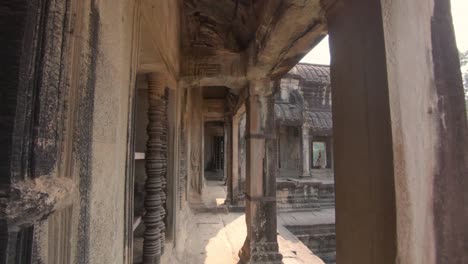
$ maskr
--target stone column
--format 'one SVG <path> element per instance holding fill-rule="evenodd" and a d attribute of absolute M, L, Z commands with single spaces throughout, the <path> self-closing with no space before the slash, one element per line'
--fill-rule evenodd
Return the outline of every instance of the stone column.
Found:
<path fill-rule="evenodd" d="M 442 264 L 447 263 L 467 263 L 468 219 L 468 168 L 466 164 L 468 152 L 468 132 L 461 77 L 450 12 L 450 1 L 430 0 L 379 0 L 359 0 L 355 1 L 338 1 L 327 15 L 331 55 L 331 79 L 333 103 L 333 125 L 336 195 L 337 263 L 383 264 L 404 263 Z"/>
<path fill-rule="evenodd" d="M 226 203 L 231 204 L 232 190 L 232 140 L 232 118 L 229 114 L 229 116 L 225 117 L 224 128 L 224 175 L 225 183 L 227 187 L 227 192 Z"/>
<path fill-rule="evenodd" d="M 234 115 L 232 119 L 232 133 L 231 131 L 232 139 L 232 163 L 231 170 L 232 168 L 231 177 L 231 195 L 230 200 L 232 205 L 237 205 L 239 194 L 239 138 L 239 115 Z"/>
<path fill-rule="evenodd" d="M 148 75 L 148 101 L 149 105 L 148 114 L 149 123 L 147 128 L 148 138 L 146 153 L 145 157 L 146 161 L 146 171 L 147 177 L 145 185 L 146 194 L 144 204 L 146 212 L 143 219 L 145 226 L 143 250 L 143 263 L 148 264 L 156 264 L 160 263 L 160 257 L 163 252 L 165 237 L 165 229 L 164 220 L 165 216 L 166 186 L 167 156 L 167 92 L 165 88 L 165 82 L 164 75 L 154 73 Z"/>
<path fill-rule="evenodd" d="M 311 176 L 310 173 L 310 151 L 309 132 L 309 128 L 306 124 L 302 124 L 302 136 L 301 140 L 302 146 L 302 173 L 302 177 L 306 177 Z"/>
<path fill-rule="evenodd" d="M 246 213 L 247 235 L 244 245 L 239 254 L 242 263 L 281 263 L 282 257 L 278 252 L 277 233 L 276 202 L 276 167 L 277 163 L 275 134 L 274 109 L 273 100 L 271 92 L 270 83 L 268 79 L 257 80 L 251 81 L 249 85 L 249 97 L 246 102 L 247 122 L 246 128 L 247 150 L 247 167 L 245 200 L 246 204 Z"/>
<path fill-rule="evenodd" d="M 202 87 L 190 87 L 188 95 L 188 100 L 190 104 L 189 114 L 188 112 L 189 120 L 189 140 L 188 144 L 189 149 L 187 162 L 188 166 L 187 170 L 188 172 L 189 186 L 198 193 L 201 194 L 203 185 L 204 161 L 204 136 L 203 105 Z"/>

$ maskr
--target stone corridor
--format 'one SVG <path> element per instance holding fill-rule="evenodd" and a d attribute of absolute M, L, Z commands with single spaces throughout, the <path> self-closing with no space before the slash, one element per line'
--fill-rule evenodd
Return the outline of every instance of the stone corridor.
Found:
<path fill-rule="evenodd" d="M 449 0 L 34 0 L 0 1 L 0 65 L 0 264 L 126 264 L 231 263 L 254 264 L 322 264 L 317 255 L 333 263 L 332 247 L 335 243 L 337 264 L 468 264 L 468 122 Z M 298 63 L 328 35 L 330 66 Z M 313 249 L 322 238 L 327 241 L 313 254 L 299 239 Z M 336 219 L 336 240 L 329 225 Z"/>
<path fill-rule="evenodd" d="M 205 264 L 236 264 L 239 260 L 238 253 L 245 239 L 246 233 L 245 214 L 237 212 L 229 212 L 223 205 L 225 194 L 225 188 L 221 181 L 207 181 L 204 193 L 201 197 L 199 203 L 192 203 L 191 206 L 193 210 L 189 218 L 191 223 L 189 229 L 193 231 L 184 243 L 185 250 L 178 264 L 192 264 L 196 263 Z M 324 263 L 293 234 L 289 231 L 287 227 L 294 226 L 298 227 L 303 226 L 326 224 L 334 224 L 334 208 L 330 208 L 317 211 L 286 212 L 278 213 L 277 221 L 278 225 L 278 236 L 279 250 L 283 257 L 283 264 L 322 264 Z"/>
<path fill-rule="evenodd" d="M 246 237 L 245 212 L 230 212 L 228 208 L 224 203 L 226 195 L 226 188 L 222 181 L 207 181 L 202 196 L 193 195 L 191 198 L 190 209 L 185 216 L 188 220 L 187 230 L 190 230 L 190 235 L 180 242 L 184 252 L 178 257 L 171 252 L 166 252 L 163 257 L 171 260 L 170 264 L 237 264 L 239 260 L 238 253 Z M 279 252 L 283 255 L 283 264 L 324 264 L 322 260 L 318 257 L 295 235 L 289 230 L 293 227 L 299 229 L 313 225 L 334 224 L 335 220 L 334 208 L 320 210 L 292 211 L 278 213 L 277 220 L 278 225 L 277 229 L 278 235 Z M 141 264 L 143 239 L 136 239 L 134 245 L 134 264 Z M 325 264 L 334 264 L 334 262 L 326 262 Z"/>

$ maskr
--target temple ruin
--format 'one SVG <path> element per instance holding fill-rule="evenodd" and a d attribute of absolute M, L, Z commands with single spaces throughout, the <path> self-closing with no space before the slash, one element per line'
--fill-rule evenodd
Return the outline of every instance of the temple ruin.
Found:
<path fill-rule="evenodd" d="M 0 163 L 0 263 L 100 263 L 188 264 L 211 263 L 274 264 L 278 263 L 337 264 L 468 264 L 468 125 L 449 0 L 308 0 L 17 0 L 0 2 L 1 40 L 0 140 L 2 147 Z M 298 62 L 328 34 L 331 58 L 330 67 Z"/>

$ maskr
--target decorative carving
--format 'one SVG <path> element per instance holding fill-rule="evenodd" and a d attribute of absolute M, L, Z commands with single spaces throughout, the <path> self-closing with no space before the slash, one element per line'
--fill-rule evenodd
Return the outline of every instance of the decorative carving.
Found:
<path fill-rule="evenodd" d="M 180 208 L 182 208 L 184 203 L 187 198 L 187 166 L 188 168 L 187 161 L 187 129 L 189 116 L 188 105 L 188 93 L 187 89 L 183 89 L 182 100 L 182 104 L 183 108 L 181 112 L 180 137 L 179 152 L 180 150 L 179 158 L 180 162 L 179 167 L 179 198 Z"/>
<path fill-rule="evenodd" d="M 199 63 L 195 65 L 194 74 L 196 76 L 204 76 L 211 77 L 219 75 L 221 71 L 221 66 L 220 64 L 208 63 Z"/>
<path fill-rule="evenodd" d="M 166 193 L 165 195 L 166 183 L 167 159 L 167 90 L 164 89 L 164 84 L 162 76 L 151 74 L 148 81 L 149 85 L 148 90 L 149 103 L 148 116 L 149 121 L 147 129 L 148 137 L 146 156 L 146 171 L 147 177 L 145 185 L 146 194 L 144 204 L 146 212 L 144 218 L 145 227 L 143 251 L 143 263 L 147 264 L 160 264 L 160 257 L 163 252 L 165 239 L 165 223 L 164 225 Z"/>
<path fill-rule="evenodd" d="M 193 144 L 191 147 L 191 152 L 190 159 L 191 157 L 190 163 L 191 167 L 191 171 L 193 174 L 193 176 L 191 176 L 192 180 L 192 187 L 197 188 L 197 179 L 199 179 L 200 175 L 200 150 L 198 144 Z"/>
<path fill-rule="evenodd" d="M 262 263 L 277 264 L 281 264 L 282 262 L 282 255 L 278 253 L 279 251 L 277 242 L 257 242 L 252 245 L 251 258 L 250 262 L 253 263 Z"/>
<path fill-rule="evenodd" d="M 179 149 L 180 153 L 179 158 L 180 165 L 179 166 L 179 196 L 180 208 L 182 208 L 183 204 L 184 199 L 185 201 L 186 195 L 185 197 L 186 191 L 186 184 L 187 179 L 186 178 L 187 174 L 186 163 L 186 145 L 185 138 L 183 128 L 181 133 Z"/>

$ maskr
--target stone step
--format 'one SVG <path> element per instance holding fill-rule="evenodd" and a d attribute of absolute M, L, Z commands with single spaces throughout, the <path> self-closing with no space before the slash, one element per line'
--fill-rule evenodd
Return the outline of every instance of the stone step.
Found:
<path fill-rule="evenodd" d="M 223 205 L 217 206 L 208 207 L 203 204 L 191 204 L 190 206 L 193 212 L 196 213 L 218 213 L 227 214 L 229 213 L 229 209 L 227 205 Z"/>
<path fill-rule="evenodd" d="M 335 227 L 334 223 L 332 224 L 303 225 L 286 226 L 287 229 L 292 233 L 305 245 L 316 255 L 322 259 L 326 264 L 332 264 L 336 263 L 336 240 Z"/>

